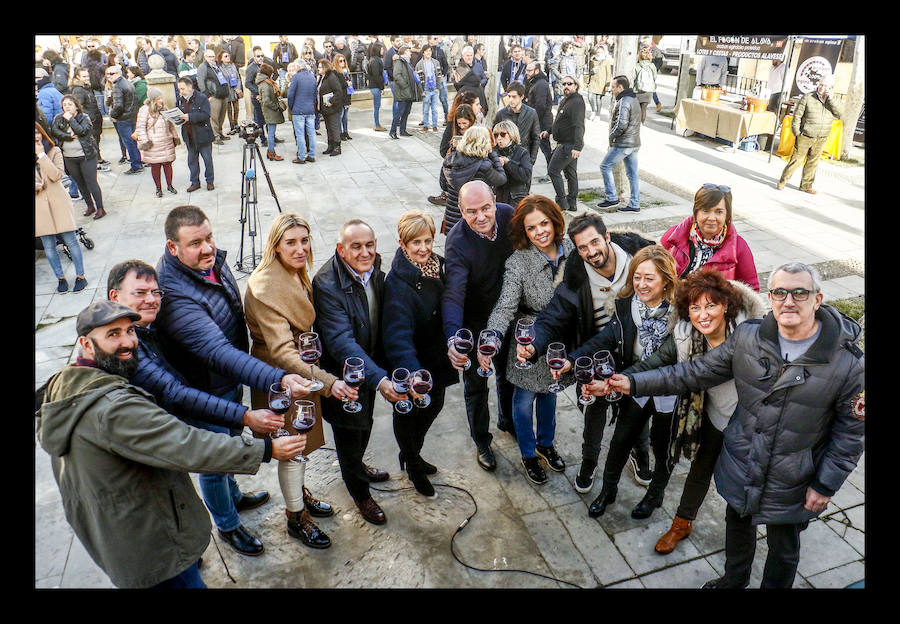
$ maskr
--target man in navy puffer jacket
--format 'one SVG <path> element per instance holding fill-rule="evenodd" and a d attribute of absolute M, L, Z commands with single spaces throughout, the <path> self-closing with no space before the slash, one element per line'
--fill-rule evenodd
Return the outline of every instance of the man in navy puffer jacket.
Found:
<path fill-rule="evenodd" d="M 229 401 L 241 402 L 242 383 L 264 391 L 277 382 L 290 388 L 293 396 L 303 396 L 307 384 L 297 375 L 290 375 L 249 355 L 249 343 L 239 288 L 225 261 L 226 251 L 216 249 L 210 224 L 204 212 L 195 206 L 179 206 L 170 212 L 165 222 L 166 248 L 157 266 L 159 285 L 166 295 L 156 321 L 162 345 L 171 364 L 193 387 Z M 257 555 L 263 552 L 263 544 L 241 525 L 237 511 L 258 506 L 268 501 L 268 492 L 242 494 L 232 475 L 204 474 L 199 477 L 203 498 L 223 539 L 242 554 Z M 240 430 L 199 422 L 197 426 L 213 431 L 240 435 Z"/>

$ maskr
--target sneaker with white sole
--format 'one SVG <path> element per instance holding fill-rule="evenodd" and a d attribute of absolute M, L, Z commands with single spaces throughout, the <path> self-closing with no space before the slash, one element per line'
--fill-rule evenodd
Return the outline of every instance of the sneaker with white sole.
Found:
<path fill-rule="evenodd" d="M 647 487 L 651 481 L 653 473 L 649 466 L 649 457 L 647 461 L 647 465 L 640 465 L 645 462 L 640 461 L 633 449 L 631 450 L 629 457 L 629 464 L 632 470 L 636 482 L 642 486 Z"/>
<path fill-rule="evenodd" d="M 596 462 L 591 462 L 583 461 L 582 465 L 576 478 L 574 486 L 577 492 L 584 494 L 591 491 L 593 484 L 594 474 L 597 466 Z"/>

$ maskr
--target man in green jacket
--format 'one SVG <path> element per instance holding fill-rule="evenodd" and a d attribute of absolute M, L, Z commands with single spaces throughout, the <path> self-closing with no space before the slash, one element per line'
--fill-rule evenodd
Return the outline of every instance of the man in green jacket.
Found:
<path fill-rule="evenodd" d="M 796 140 L 790 160 L 785 168 L 777 185 L 777 190 L 782 190 L 795 171 L 803 164 L 800 190 L 812 194 L 818 193 L 812 188 L 819 159 L 832 128 L 832 119 L 841 119 L 841 113 L 831 96 L 834 84 L 834 76 L 830 74 L 821 78 L 815 91 L 808 93 L 801 98 L 794 112 L 791 128 Z"/>
<path fill-rule="evenodd" d="M 76 325 L 82 354 L 73 365 L 68 365 L 48 381 L 37 415 L 39 444 L 51 455 L 52 469 L 62 496 L 66 518 L 94 561 L 103 569 L 118 588 L 205 588 L 198 571 L 198 559 L 208 546 L 211 526 L 208 512 L 198 497 L 187 472 L 256 474 L 262 461 L 290 459 L 305 450 L 306 435 L 266 439 L 234 437 L 189 426 L 156 405 L 151 395 L 126 381 L 137 366 L 137 340 L 133 323 L 141 318 L 137 312 L 118 302 L 99 300 L 80 312 Z"/>

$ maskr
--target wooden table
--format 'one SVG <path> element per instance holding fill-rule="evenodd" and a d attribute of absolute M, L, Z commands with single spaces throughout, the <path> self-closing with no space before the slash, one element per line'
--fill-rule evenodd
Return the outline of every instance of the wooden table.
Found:
<path fill-rule="evenodd" d="M 777 119 L 775 114 L 767 111 L 755 113 L 741 110 L 739 105 L 725 102 L 712 102 L 690 99 L 682 99 L 679 104 L 676 114 L 676 122 L 682 127 L 715 138 L 720 138 L 732 141 L 733 152 L 743 139 L 749 136 L 774 133 Z"/>

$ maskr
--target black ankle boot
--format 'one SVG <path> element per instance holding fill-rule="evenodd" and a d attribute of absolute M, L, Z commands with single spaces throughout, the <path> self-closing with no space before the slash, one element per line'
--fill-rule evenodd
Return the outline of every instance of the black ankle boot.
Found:
<path fill-rule="evenodd" d="M 632 511 L 631 516 L 636 519 L 644 519 L 650 517 L 654 509 L 660 507 L 662 503 L 664 491 L 650 487 L 644 497 Z"/>
<path fill-rule="evenodd" d="M 328 155 L 331 157 L 337 156 L 341 154 L 341 145 L 340 143 L 336 143 L 333 148 L 330 154 Z"/>
<path fill-rule="evenodd" d="M 328 146 L 326 150 L 323 151 L 323 154 L 330 154 L 334 149 L 334 143 L 330 142 L 328 142 Z"/>
<path fill-rule="evenodd" d="M 331 543 L 330 538 L 313 523 L 308 511 L 305 508 L 302 512 L 296 512 L 286 511 L 287 519 L 287 530 L 289 534 L 311 548 L 322 549 L 330 547 Z"/>
<path fill-rule="evenodd" d="M 595 518 L 603 515 L 607 506 L 615 501 L 617 494 L 617 485 L 609 485 L 604 482 L 601 491 L 595 500 L 591 504 L 589 508 L 589 516 Z"/>
<path fill-rule="evenodd" d="M 431 464 L 420 457 L 419 456 L 419 460 L 421 464 L 422 470 L 426 475 L 435 475 L 438 471 L 437 467 Z M 401 471 L 406 469 L 406 460 L 401 450 L 398 459 Z"/>
<path fill-rule="evenodd" d="M 436 498 L 436 494 L 433 486 L 428 479 L 425 473 L 420 459 L 418 458 L 407 463 L 407 473 L 411 482 L 417 491 L 424 496 L 428 498 Z"/>

